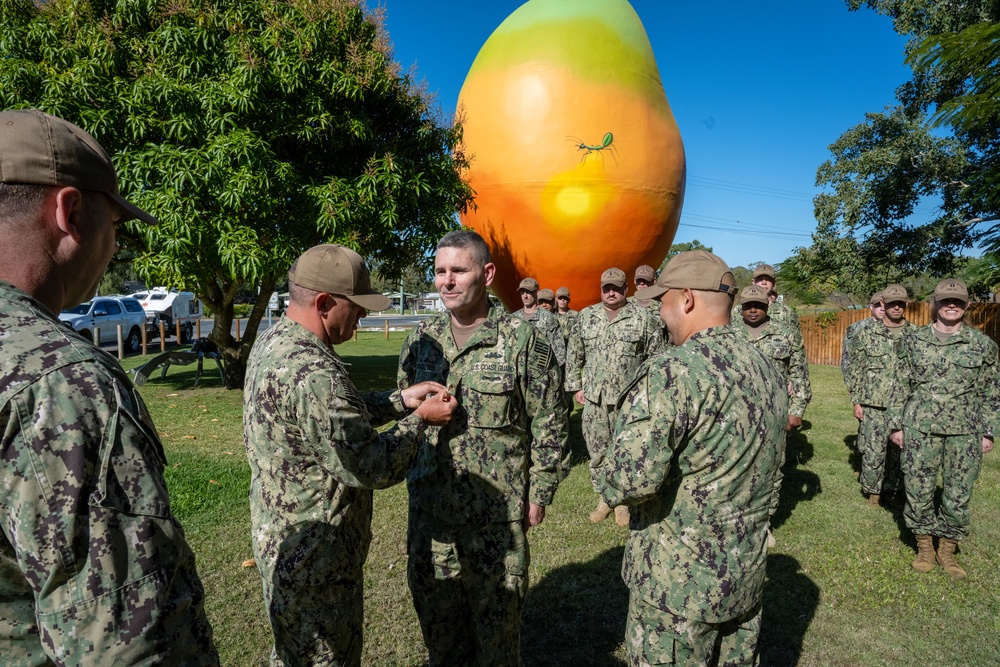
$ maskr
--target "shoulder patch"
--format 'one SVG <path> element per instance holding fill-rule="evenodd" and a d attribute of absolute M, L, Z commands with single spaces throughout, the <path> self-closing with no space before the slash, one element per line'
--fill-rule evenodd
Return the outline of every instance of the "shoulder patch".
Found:
<path fill-rule="evenodd" d="M 536 337 L 533 346 L 529 353 L 529 367 L 533 370 L 539 373 L 545 373 L 551 361 L 552 355 L 552 351 L 550 345 L 540 337 Z"/>

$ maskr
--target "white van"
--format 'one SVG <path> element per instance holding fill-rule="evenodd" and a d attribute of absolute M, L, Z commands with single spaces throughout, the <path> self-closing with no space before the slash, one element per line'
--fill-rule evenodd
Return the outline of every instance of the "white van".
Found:
<path fill-rule="evenodd" d="M 147 335 L 151 338 L 159 336 L 159 323 L 163 322 L 167 339 L 176 332 L 175 322 L 181 322 L 181 338 L 177 344 L 189 343 L 193 340 L 196 323 L 204 314 L 203 303 L 191 292 L 169 290 L 165 287 L 156 287 L 150 290 L 135 293 L 130 296 L 138 300 L 145 312 Z"/>

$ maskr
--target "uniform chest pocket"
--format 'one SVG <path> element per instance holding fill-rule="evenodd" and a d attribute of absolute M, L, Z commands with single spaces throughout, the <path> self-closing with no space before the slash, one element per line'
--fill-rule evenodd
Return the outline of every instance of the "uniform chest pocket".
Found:
<path fill-rule="evenodd" d="M 509 426 L 516 417 L 516 385 L 514 373 L 472 373 L 463 378 L 460 400 L 460 404 L 466 413 L 469 427 L 489 429 L 501 429 Z"/>
<path fill-rule="evenodd" d="M 771 343 L 770 347 L 769 353 L 772 359 L 783 360 L 790 358 L 791 354 L 791 345 L 786 341 L 779 341 Z"/>

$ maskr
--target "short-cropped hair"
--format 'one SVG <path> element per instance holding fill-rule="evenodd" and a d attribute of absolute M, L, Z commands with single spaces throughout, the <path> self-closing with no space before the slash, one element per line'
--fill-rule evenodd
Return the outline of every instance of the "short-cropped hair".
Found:
<path fill-rule="evenodd" d="M 471 253 L 474 260 L 480 265 L 484 266 L 490 262 L 490 251 L 485 241 L 479 234 L 474 231 L 468 230 L 453 231 L 448 233 L 439 240 L 437 247 L 438 250 L 449 247 L 467 250 Z"/>

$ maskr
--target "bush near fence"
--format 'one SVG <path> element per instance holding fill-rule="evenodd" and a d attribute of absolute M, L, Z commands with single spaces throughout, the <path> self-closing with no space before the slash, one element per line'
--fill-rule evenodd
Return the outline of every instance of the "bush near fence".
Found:
<path fill-rule="evenodd" d="M 802 317 L 800 323 L 808 360 L 810 364 L 831 365 L 840 365 L 843 341 L 848 325 L 870 316 L 870 311 L 867 307 L 862 309 L 832 313 L 824 313 L 818 316 Z M 987 334 L 991 339 L 1000 344 L 1000 303 L 971 303 L 965 318 L 965 323 L 975 327 Z M 931 304 L 927 302 L 909 303 L 906 310 L 906 318 L 915 325 L 922 326 L 931 322 Z"/>

